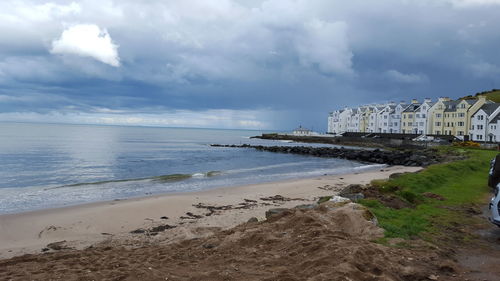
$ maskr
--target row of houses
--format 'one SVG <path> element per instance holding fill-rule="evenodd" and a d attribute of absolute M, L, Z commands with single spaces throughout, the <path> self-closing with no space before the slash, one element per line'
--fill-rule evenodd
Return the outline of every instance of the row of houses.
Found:
<path fill-rule="evenodd" d="M 446 97 L 439 98 L 436 102 L 426 98 L 421 102 L 415 99 L 408 103 L 404 102 L 361 106 L 354 108 L 346 108 L 330 112 L 328 119 L 328 133 L 337 135 L 347 132 L 378 133 L 412 134 L 423 135 L 452 135 L 462 140 L 468 140 L 494 142 L 500 142 L 500 104 L 487 100 L 485 96 L 478 96 L 478 99 L 466 99 L 452 100 Z"/>

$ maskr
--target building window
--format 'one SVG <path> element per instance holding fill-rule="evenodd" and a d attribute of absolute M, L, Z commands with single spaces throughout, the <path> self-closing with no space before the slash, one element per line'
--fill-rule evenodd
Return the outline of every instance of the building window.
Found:
<path fill-rule="evenodd" d="M 408 114 L 408 118 L 413 118 L 413 114 Z"/>
<path fill-rule="evenodd" d="M 413 125 L 412 122 L 408 122 L 408 126 L 412 126 Z"/>
<path fill-rule="evenodd" d="M 464 122 L 461 121 L 457 123 L 459 125 L 457 126 L 463 127 L 464 126 Z"/>
<path fill-rule="evenodd" d="M 403 127 L 406 126 L 406 122 L 403 122 L 402 125 Z"/>
<path fill-rule="evenodd" d="M 436 118 L 441 118 L 442 115 L 439 113 L 437 113 L 436 116 Z"/>
<path fill-rule="evenodd" d="M 465 135 L 464 134 L 464 132 L 462 131 L 458 131 L 458 135 L 461 136 Z"/>
<path fill-rule="evenodd" d="M 435 122 L 435 126 L 441 126 L 441 122 Z"/>

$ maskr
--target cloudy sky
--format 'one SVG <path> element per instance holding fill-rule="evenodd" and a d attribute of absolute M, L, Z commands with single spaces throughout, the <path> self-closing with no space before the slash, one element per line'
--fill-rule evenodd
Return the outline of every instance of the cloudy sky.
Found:
<path fill-rule="evenodd" d="M 160 1 L 108 0 L 58 1 L 24 0 L 1 0 L 0 5 L 0 121 L 25 121 L 261 129 L 290 129 L 300 124 L 325 132 L 328 112 L 336 108 L 367 103 L 407 100 L 413 98 L 448 96 L 452 98 L 500 87 L 500 0 L 349 0 L 166 0 Z"/>

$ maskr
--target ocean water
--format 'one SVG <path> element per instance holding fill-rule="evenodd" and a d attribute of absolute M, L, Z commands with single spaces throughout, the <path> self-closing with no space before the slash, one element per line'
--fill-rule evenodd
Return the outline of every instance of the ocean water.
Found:
<path fill-rule="evenodd" d="M 0 123 L 0 213 L 12 213 L 93 202 L 144 196 L 173 192 L 189 192 L 219 187 L 232 186 L 322 175 L 348 173 L 356 170 L 373 169 L 380 167 L 341 159 L 327 159 L 305 156 L 257 151 L 252 149 L 210 147 L 209 144 L 305 145 L 299 144 L 248 138 L 263 133 L 259 131 L 170 128 L 45 124 L 11 123 Z"/>

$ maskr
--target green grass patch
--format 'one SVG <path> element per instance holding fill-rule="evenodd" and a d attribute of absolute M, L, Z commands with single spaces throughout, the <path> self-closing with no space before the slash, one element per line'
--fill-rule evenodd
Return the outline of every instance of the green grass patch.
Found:
<path fill-rule="evenodd" d="M 467 155 L 468 159 L 447 163 L 433 165 L 418 173 L 406 174 L 394 179 L 372 182 L 373 186 L 385 193 L 393 195 L 413 204 L 414 208 L 393 209 L 385 206 L 377 200 L 361 200 L 361 204 L 365 205 L 377 216 L 380 226 L 385 229 L 385 237 L 390 238 L 400 237 L 406 239 L 419 237 L 432 240 L 441 234 L 443 229 L 449 229 L 465 223 L 471 223 L 471 216 L 459 211 L 473 204 L 483 204 L 482 200 L 489 191 L 487 184 L 489 162 L 498 152 L 478 149 L 470 149 L 447 147 L 439 148 L 438 153 Z M 429 192 L 445 197 L 444 201 L 426 197 L 422 194 Z M 465 235 L 462 239 L 468 239 Z"/>

